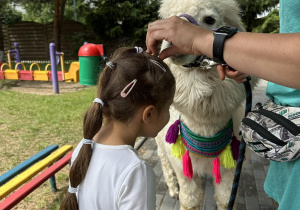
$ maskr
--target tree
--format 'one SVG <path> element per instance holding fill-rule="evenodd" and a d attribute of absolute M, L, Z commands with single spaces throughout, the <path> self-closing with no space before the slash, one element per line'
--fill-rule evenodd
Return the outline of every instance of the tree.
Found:
<path fill-rule="evenodd" d="M 277 9 L 275 9 L 271 11 L 267 16 L 260 18 L 261 22 L 262 23 L 258 26 L 254 28 L 253 27 L 253 32 L 260 33 L 279 33 L 279 10 Z"/>
<path fill-rule="evenodd" d="M 55 13 L 55 5 L 53 1 L 49 1 L 47 2 L 42 2 L 38 3 L 34 2 L 30 2 L 26 4 L 23 4 L 24 10 L 27 12 L 23 14 L 22 20 L 25 21 L 31 21 L 40 23 L 45 24 L 49 24 L 47 23 L 53 22 Z M 73 20 L 74 20 L 74 13 L 73 0 L 67 0 L 65 6 L 64 19 Z M 84 0 L 76 0 L 76 8 L 78 13 L 80 14 L 80 11 L 78 11 L 79 6 L 84 3 Z M 85 19 L 84 15 L 79 15 L 78 18 L 78 22 L 85 23 Z"/>
<path fill-rule="evenodd" d="M 158 0 L 121 0 L 99 1 L 87 0 L 85 5 L 82 5 L 80 9 L 87 14 L 86 19 L 87 23 L 92 26 L 95 32 L 105 41 L 112 40 L 110 39 L 127 38 L 132 42 L 139 43 L 144 43 L 148 22 L 158 19 L 158 12 L 159 7 Z"/>
<path fill-rule="evenodd" d="M 21 13 L 17 11 L 10 5 L 8 0 L 0 0 L 0 51 L 3 51 L 4 49 L 4 37 L 2 29 L 2 24 L 7 25 L 13 24 L 17 22 L 21 21 L 22 17 Z"/>
<path fill-rule="evenodd" d="M 12 5 L 8 4 L 5 4 L 1 9 L 1 14 L 2 24 L 6 25 L 10 25 L 21 21 L 22 19 L 22 13 L 16 10 Z"/>
<path fill-rule="evenodd" d="M 3 12 L 2 12 L 4 7 L 7 3 L 7 1 L 5 0 L 0 0 L 0 13 L 1 11 L 0 16 L 0 51 L 3 51 L 4 49 L 4 37 L 2 29 L 2 20 Z"/>
<path fill-rule="evenodd" d="M 45 24 L 49 24 L 47 23 L 53 22 L 55 13 L 55 5 L 53 1 L 49 2 L 43 2 L 37 3 L 33 2 L 29 2 L 25 4 L 23 4 L 23 9 L 24 7 L 25 12 L 22 17 L 22 20 L 25 21 L 31 21 L 40 23 Z"/>
<path fill-rule="evenodd" d="M 24 17 L 30 18 L 41 19 L 45 13 L 49 12 L 53 14 L 53 5 L 55 5 L 54 10 L 54 15 L 53 19 L 54 21 L 53 28 L 54 40 L 57 50 L 60 51 L 60 39 L 61 27 L 64 16 L 64 12 L 65 8 L 66 0 L 11 0 L 11 2 L 18 4 L 23 6 L 28 13 L 29 15 Z M 36 13 L 40 15 L 32 15 L 33 12 L 38 12 Z"/>
<path fill-rule="evenodd" d="M 54 40 L 56 47 L 57 51 L 60 51 L 60 39 L 62 23 L 64 16 L 64 12 L 66 1 L 67 0 L 56 0 L 55 3 L 55 10 L 54 27 L 54 31 L 53 29 L 54 36 Z"/>
<path fill-rule="evenodd" d="M 70 20 L 75 20 L 74 15 L 74 1 L 72 0 L 67 0 L 67 2 L 66 4 L 64 18 Z M 75 0 L 76 2 L 76 8 L 77 17 L 77 21 L 82 23 L 85 24 L 86 24 L 85 18 L 86 14 L 85 14 L 79 9 L 85 4 L 85 0 Z"/>
<path fill-rule="evenodd" d="M 262 24 L 262 17 L 258 19 L 258 15 L 262 15 L 267 12 L 267 13 L 273 10 L 279 2 L 279 0 L 237 0 L 240 5 L 243 12 L 242 13 L 242 19 L 246 29 L 246 31 L 251 32 L 253 31 L 253 28 L 255 28 Z"/>

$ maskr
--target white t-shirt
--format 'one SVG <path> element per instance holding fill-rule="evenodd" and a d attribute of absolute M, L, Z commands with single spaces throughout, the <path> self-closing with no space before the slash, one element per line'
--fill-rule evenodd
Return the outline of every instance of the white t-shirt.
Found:
<path fill-rule="evenodd" d="M 156 206 L 156 187 L 155 174 L 152 168 L 143 160 L 138 157 L 135 149 L 128 145 L 120 145 L 116 146 L 104 145 L 95 142 L 92 144 L 93 150 L 92 156 L 86 176 L 83 182 L 78 187 L 78 191 L 77 195 L 79 208 L 81 210 L 150 210 L 155 210 Z M 73 163 L 82 145 L 82 141 L 73 152 L 71 162 Z"/>

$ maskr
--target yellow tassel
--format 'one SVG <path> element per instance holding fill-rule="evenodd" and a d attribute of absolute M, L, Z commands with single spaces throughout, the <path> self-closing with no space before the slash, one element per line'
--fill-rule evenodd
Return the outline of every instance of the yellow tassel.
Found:
<path fill-rule="evenodd" d="M 224 149 L 220 155 L 220 164 L 226 168 L 234 168 L 235 166 L 235 161 L 234 161 L 232 153 L 230 144 L 228 144 L 225 149 Z"/>
<path fill-rule="evenodd" d="M 183 156 L 185 153 L 186 149 L 183 143 L 180 134 L 176 140 L 176 141 L 172 146 L 171 150 L 171 154 L 175 157 L 179 158 L 181 160 Z"/>

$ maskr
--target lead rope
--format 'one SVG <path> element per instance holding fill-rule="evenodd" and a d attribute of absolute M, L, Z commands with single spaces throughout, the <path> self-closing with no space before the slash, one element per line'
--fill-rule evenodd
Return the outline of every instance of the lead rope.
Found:
<path fill-rule="evenodd" d="M 229 201 L 227 210 L 232 210 L 233 208 L 236 196 L 240 178 L 243 162 L 245 158 L 245 149 L 246 145 L 244 140 L 242 136 L 239 150 L 239 156 L 237 162 L 236 171 L 234 177 L 231 194 Z M 252 94 L 250 82 L 251 78 L 249 75 L 247 78 L 247 81 L 243 82 L 246 92 L 246 99 L 245 116 L 251 111 L 252 103 Z"/>

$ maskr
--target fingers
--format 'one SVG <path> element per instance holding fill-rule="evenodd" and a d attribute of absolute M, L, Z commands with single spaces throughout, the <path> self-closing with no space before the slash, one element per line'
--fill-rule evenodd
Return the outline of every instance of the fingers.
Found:
<path fill-rule="evenodd" d="M 173 44 L 174 47 L 168 49 L 160 56 L 162 59 L 170 56 L 176 54 L 190 54 L 199 55 L 203 54 L 203 53 L 198 46 L 203 46 L 210 50 L 213 46 L 205 45 L 202 43 L 206 40 L 201 39 L 205 37 L 210 40 L 212 36 L 212 32 L 194 25 L 191 23 L 176 16 L 171 17 L 166 19 L 158 20 L 148 25 L 148 29 L 147 33 L 146 38 L 147 53 L 153 53 L 157 54 L 159 51 L 158 47 L 160 43 L 164 40 L 168 42 Z"/>
<path fill-rule="evenodd" d="M 241 83 L 247 81 L 247 77 L 248 75 L 242 73 L 242 74 L 235 78 L 235 80 L 236 82 Z"/>
<path fill-rule="evenodd" d="M 161 19 L 163 20 L 158 20 L 149 24 L 148 27 L 146 38 L 146 44 L 147 48 L 146 52 L 149 53 L 158 53 L 158 46 L 161 41 L 165 39 L 168 31 L 167 30 L 167 25 L 166 27 L 167 20 L 165 19 Z"/>
<path fill-rule="evenodd" d="M 197 27 L 192 24 L 176 16 L 173 16 L 167 19 L 158 20 L 148 25 L 148 29 L 146 37 L 146 44 L 147 48 L 146 52 L 151 53 L 158 53 L 158 45 L 164 40 L 170 43 L 173 43 L 174 47 L 165 51 L 161 57 L 165 58 L 178 52 L 185 53 L 194 54 L 190 52 L 192 48 L 192 42 L 194 37 L 192 34 L 188 39 L 186 32 L 192 27 Z"/>
<path fill-rule="evenodd" d="M 228 66 L 224 66 L 224 72 L 226 76 L 232 79 L 236 78 L 238 75 L 243 74 L 241 72 L 237 71 L 230 70 Z"/>
<path fill-rule="evenodd" d="M 161 51 L 159 55 L 159 58 L 162 59 L 162 60 L 171 56 L 179 53 L 178 48 L 175 48 L 177 47 L 173 45 L 173 46 L 167 48 Z"/>
<path fill-rule="evenodd" d="M 239 83 L 245 82 L 247 79 L 247 77 L 248 75 L 238 71 L 232 71 L 227 68 L 225 68 L 225 75 L 230 78 L 233 79 Z"/>
<path fill-rule="evenodd" d="M 243 73 L 238 71 L 234 71 L 230 70 L 228 66 L 217 65 L 217 71 L 219 75 L 221 80 L 224 80 L 226 75 L 229 78 L 234 80 L 239 83 L 245 82 L 247 79 L 247 75 Z"/>
<path fill-rule="evenodd" d="M 225 70 L 223 66 L 221 65 L 217 65 L 217 71 L 221 80 L 223 81 L 225 78 Z"/>

